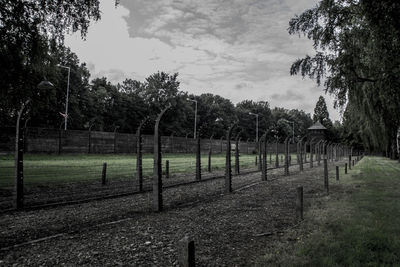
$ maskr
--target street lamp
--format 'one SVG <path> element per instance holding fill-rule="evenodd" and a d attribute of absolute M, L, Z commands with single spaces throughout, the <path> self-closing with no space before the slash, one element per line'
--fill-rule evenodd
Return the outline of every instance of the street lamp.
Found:
<path fill-rule="evenodd" d="M 194 140 L 196 138 L 196 134 L 197 118 L 197 100 L 192 99 L 188 98 L 187 99 L 187 100 L 195 103 L 195 114 L 194 129 L 194 138 L 193 136 Z"/>
<path fill-rule="evenodd" d="M 256 116 L 256 142 L 258 142 L 258 118 L 259 114 L 255 114 L 255 113 L 250 112 L 247 114 L 251 115 Z"/>
<path fill-rule="evenodd" d="M 69 70 L 68 71 L 67 87 L 66 98 L 65 110 L 65 114 L 64 119 L 65 117 L 64 124 L 64 130 L 67 130 L 68 111 L 69 96 L 69 92 L 70 76 L 70 67 L 59 65 L 56 66 Z"/>
<path fill-rule="evenodd" d="M 17 210 L 23 208 L 24 200 L 24 194 L 23 165 L 24 143 L 24 136 L 21 128 L 21 119 L 23 116 L 28 104 L 31 102 L 31 99 L 27 99 L 22 105 L 17 115 L 16 130 L 15 165 L 15 184 L 14 188 L 15 192 L 15 199 L 14 206 Z M 40 90 L 52 88 L 55 86 L 51 82 L 47 81 L 43 81 L 38 84 L 37 88 Z"/>

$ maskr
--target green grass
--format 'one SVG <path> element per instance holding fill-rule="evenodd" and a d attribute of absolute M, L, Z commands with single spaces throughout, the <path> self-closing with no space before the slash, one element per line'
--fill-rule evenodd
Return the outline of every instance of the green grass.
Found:
<path fill-rule="evenodd" d="M 103 163 L 107 162 L 107 179 L 126 178 L 134 178 L 136 167 L 136 154 L 67 154 L 63 155 L 41 154 L 26 154 L 24 157 L 24 174 L 25 186 L 33 185 L 53 183 L 75 182 L 93 180 L 99 180 L 101 176 Z M 165 161 L 169 159 L 170 169 L 170 174 L 194 173 L 196 160 L 194 154 L 163 154 L 163 164 L 165 167 Z M 14 160 L 13 155 L 4 155 L 0 157 L 0 187 L 10 187 L 13 185 L 14 169 Z M 145 154 L 143 157 L 143 175 L 149 177 L 153 174 L 153 154 Z M 225 154 L 212 154 L 212 170 L 224 169 L 225 164 Z M 240 168 L 254 167 L 256 155 L 240 154 Z M 208 163 L 208 155 L 202 155 L 202 169 L 206 172 Z M 234 156 L 232 156 L 232 163 L 234 166 Z M 295 160 L 295 155 L 292 155 L 292 161 Z"/>
<path fill-rule="evenodd" d="M 341 174 L 341 179 L 339 183 L 344 184 L 346 192 L 338 199 L 331 195 L 327 206 L 322 210 L 308 211 L 313 216 L 306 216 L 305 227 L 311 229 L 311 234 L 307 237 L 300 237 L 291 256 L 289 251 L 281 258 L 275 258 L 275 264 L 279 265 L 302 266 L 400 266 L 400 166 L 398 162 L 376 157 L 366 157 L 350 171 L 348 175 Z M 331 179 L 332 185 L 338 182 Z"/>

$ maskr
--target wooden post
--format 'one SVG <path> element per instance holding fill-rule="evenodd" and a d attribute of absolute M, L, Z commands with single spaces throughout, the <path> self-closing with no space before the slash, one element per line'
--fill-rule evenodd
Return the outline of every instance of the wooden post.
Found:
<path fill-rule="evenodd" d="M 297 187 L 297 191 L 296 206 L 296 214 L 298 219 L 303 220 L 303 187 L 301 186 L 299 187 Z"/>
<path fill-rule="evenodd" d="M 259 139 L 258 141 L 258 154 L 259 160 L 258 160 L 260 164 L 258 166 L 258 170 L 261 171 L 262 169 L 261 159 L 262 155 L 262 150 L 261 152 L 262 145 Z"/>
<path fill-rule="evenodd" d="M 255 160 L 255 166 L 259 165 L 258 164 L 258 157 L 256 155 Z"/>
<path fill-rule="evenodd" d="M 191 239 L 186 235 L 185 237 L 180 240 L 178 244 L 179 248 L 178 253 L 179 253 L 179 257 L 178 261 L 180 267 L 194 267 L 195 265 L 195 245 L 193 240 L 189 240 Z"/>
<path fill-rule="evenodd" d="M 326 157 L 323 161 L 324 165 L 324 183 L 325 189 L 328 195 L 329 193 L 329 187 L 328 172 L 327 160 Z"/>
<path fill-rule="evenodd" d="M 339 181 L 339 166 L 336 166 L 336 180 Z"/>
<path fill-rule="evenodd" d="M 102 174 L 102 185 L 106 185 L 107 181 L 106 179 L 107 163 L 105 162 L 103 163 Z"/>
<path fill-rule="evenodd" d="M 165 165 L 165 178 L 168 179 L 169 179 L 169 160 L 166 160 Z"/>
<path fill-rule="evenodd" d="M 352 161 L 352 166 L 356 165 L 355 164 L 355 161 L 353 159 Z"/>
<path fill-rule="evenodd" d="M 349 164 L 345 163 L 345 173 L 346 175 L 348 173 L 347 168 L 348 170 L 348 165 Z"/>

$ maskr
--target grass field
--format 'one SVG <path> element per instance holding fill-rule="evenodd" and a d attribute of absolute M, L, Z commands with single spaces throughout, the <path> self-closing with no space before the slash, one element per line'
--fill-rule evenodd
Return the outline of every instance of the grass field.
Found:
<path fill-rule="evenodd" d="M 126 179 L 135 177 L 136 163 L 136 154 L 69 154 L 61 155 L 39 154 L 26 154 L 24 157 L 24 174 L 25 185 L 56 183 L 75 182 L 93 180 L 99 180 L 101 176 L 103 163 L 107 162 L 107 179 Z M 195 154 L 165 154 L 163 157 L 163 166 L 168 159 L 170 168 L 170 174 L 194 173 L 195 167 Z M 13 185 L 14 173 L 14 160 L 13 155 L 0 156 L 0 187 L 9 187 Z M 153 172 L 153 154 L 145 154 L 143 157 L 143 172 L 144 176 L 151 176 Z M 212 170 L 222 169 L 225 165 L 225 154 L 212 154 Z M 254 167 L 256 155 L 241 154 L 240 159 L 240 168 Z M 208 164 L 208 155 L 202 155 L 202 169 L 206 172 Z M 296 156 L 292 154 L 292 160 L 296 160 Z M 234 158 L 232 155 L 232 163 L 234 166 Z"/>
<path fill-rule="evenodd" d="M 351 170 L 348 175 L 341 174 L 341 180 L 337 182 L 331 179 L 332 186 L 337 186 L 338 191 L 331 193 L 325 206 L 312 206 L 306 213 L 302 228 L 307 230 L 296 234 L 298 242 L 290 249 L 284 248 L 269 254 L 260 262 L 260 266 L 270 265 L 291 266 L 400 266 L 400 164 L 396 161 L 375 157 L 366 157 Z M 333 173 L 329 177 L 334 178 Z"/>

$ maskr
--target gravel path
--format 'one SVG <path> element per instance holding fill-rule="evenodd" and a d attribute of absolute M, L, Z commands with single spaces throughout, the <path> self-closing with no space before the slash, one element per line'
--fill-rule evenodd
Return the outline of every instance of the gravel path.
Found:
<path fill-rule="evenodd" d="M 282 176 L 283 169 L 278 169 L 269 173 L 268 181 L 260 182 L 260 173 L 237 176 L 233 176 L 233 188 L 238 190 L 231 194 L 223 194 L 224 183 L 223 178 L 201 183 L 169 189 L 164 192 L 165 211 L 160 213 L 151 212 L 151 194 L 145 194 L 35 211 L 9 213 L 0 215 L 0 265 L 8 266 L 13 264 L 22 265 L 94 265 L 172 266 L 177 264 L 177 241 L 187 234 L 195 239 L 196 253 L 196 265 L 201 266 L 225 266 L 252 265 L 255 259 L 263 253 L 272 240 L 288 229 L 298 224 L 295 215 L 295 205 L 296 187 L 300 185 L 304 186 L 305 206 L 310 201 L 324 197 L 323 184 L 323 171 L 321 167 L 308 168 L 302 173 L 297 172 L 298 166 L 293 166 L 289 177 Z M 11 246 L 50 236 L 54 236 L 35 243 L 13 247 Z"/>

